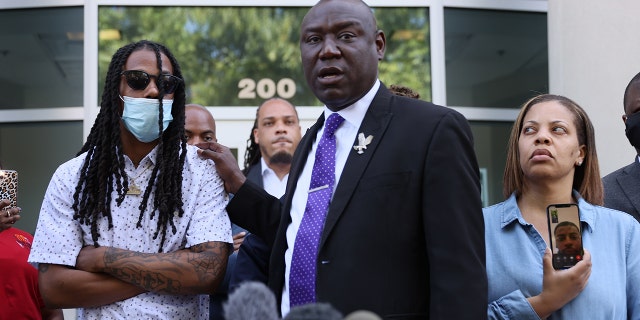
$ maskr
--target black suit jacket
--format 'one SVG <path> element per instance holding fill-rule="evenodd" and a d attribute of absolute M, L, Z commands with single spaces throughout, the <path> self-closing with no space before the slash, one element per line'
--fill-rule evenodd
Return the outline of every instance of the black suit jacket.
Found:
<path fill-rule="evenodd" d="M 351 150 L 337 185 L 326 219 L 319 246 L 316 291 L 318 302 L 329 302 L 344 314 L 361 309 L 370 310 L 387 319 L 485 319 L 487 315 L 487 284 L 485 267 L 484 226 L 482 217 L 478 168 L 473 146 L 472 134 L 467 120 L 456 111 L 419 100 L 396 96 L 382 85 L 368 109 L 358 132 L 374 138 L 361 155 Z M 227 207 L 232 220 L 259 235 L 273 247 L 270 263 L 269 284 L 280 303 L 285 274 L 286 230 L 291 221 L 289 213 L 294 189 L 317 133 L 325 120 L 323 116 L 310 128 L 302 139 L 295 153 L 285 195 L 281 202 L 248 182 L 243 185 Z"/>
<path fill-rule="evenodd" d="M 231 292 L 243 282 L 248 281 L 258 281 L 266 284 L 268 279 L 268 265 L 271 252 L 270 247 L 261 239 L 253 233 L 248 233 L 238 251 L 235 265 L 230 278 L 229 291 Z M 250 167 L 247 176 L 247 180 L 251 181 L 261 188 L 265 187 L 263 184 L 262 167 L 261 162 Z"/>
<path fill-rule="evenodd" d="M 626 212 L 630 214 L 640 221 L 640 164 L 636 157 L 631 164 L 615 171 L 609 174 L 602 179 L 604 186 L 604 206 Z"/>
<path fill-rule="evenodd" d="M 260 160 L 259 162 L 249 168 L 249 170 L 246 176 L 247 180 L 249 180 L 253 182 L 258 186 L 261 188 L 264 188 L 262 172 L 262 165 Z"/>

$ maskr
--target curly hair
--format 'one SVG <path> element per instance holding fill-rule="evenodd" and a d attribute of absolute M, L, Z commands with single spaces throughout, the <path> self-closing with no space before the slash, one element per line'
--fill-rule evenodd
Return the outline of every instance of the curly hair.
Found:
<path fill-rule="evenodd" d="M 126 173 L 120 133 L 120 119 L 119 108 L 121 101 L 119 95 L 119 88 L 121 80 L 121 73 L 129 56 L 135 51 L 148 50 L 155 52 L 158 69 L 162 70 L 161 53 L 168 58 L 173 68 L 173 75 L 182 79 L 181 69 L 176 59 L 164 45 L 147 40 L 143 40 L 121 47 L 113 56 L 107 72 L 104 90 L 100 105 L 100 111 L 85 143 L 77 155 L 86 154 L 73 198 L 74 219 L 83 224 L 91 226 L 91 233 L 94 246 L 99 247 L 98 221 L 102 217 L 107 217 L 109 229 L 113 228 L 110 204 L 114 184 L 118 195 L 116 200 L 117 206 L 121 205 L 129 188 L 129 180 Z M 144 212 L 147 208 L 151 191 L 155 184 L 152 219 L 157 215 L 157 230 L 154 235 L 155 240 L 162 231 L 159 253 L 164 244 L 169 226 L 172 232 L 177 232 L 173 221 L 174 211 L 181 218 L 184 213 L 182 195 L 182 173 L 186 156 L 186 140 L 184 131 L 185 113 L 185 89 L 182 83 L 175 90 L 172 112 L 173 120 L 162 134 L 163 110 L 162 98 L 165 94 L 163 86 L 159 86 L 159 96 L 160 108 L 158 126 L 162 135 L 157 148 L 156 163 L 144 192 L 142 201 L 139 207 L 140 213 L 136 227 L 141 228 Z"/>
<path fill-rule="evenodd" d="M 420 94 L 416 91 L 410 88 L 405 86 L 392 84 L 393 85 L 390 85 L 389 89 L 392 93 L 396 95 L 408 97 L 418 99 L 420 98 Z"/>

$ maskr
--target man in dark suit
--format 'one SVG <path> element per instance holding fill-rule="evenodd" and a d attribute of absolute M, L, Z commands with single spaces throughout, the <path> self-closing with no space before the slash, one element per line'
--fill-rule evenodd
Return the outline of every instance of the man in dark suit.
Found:
<path fill-rule="evenodd" d="M 286 185 L 294 152 L 301 138 L 301 129 L 297 112 L 294 106 L 288 101 L 278 98 L 273 98 L 264 101 L 257 109 L 254 124 L 248 141 L 249 145 L 245 153 L 245 167 L 243 171 L 248 179 L 278 199 L 285 193 Z M 271 251 L 269 246 L 264 241 L 254 234 L 248 234 L 238 252 L 236 263 L 232 272 L 229 286 L 232 291 L 244 281 L 259 281 L 266 284 L 268 279 L 268 264 Z"/>
<path fill-rule="evenodd" d="M 204 142 L 217 141 L 215 120 L 210 112 L 204 106 L 197 104 L 191 103 L 185 105 L 185 136 L 188 144 L 193 145 Z M 222 281 L 214 293 L 210 295 L 209 304 L 209 320 L 224 320 L 222 304 L 227 300 L 230 289 L 231 270 L 233 270 L 237 259 L 239 248 L 245 238 L 246 231 L 232 223 L 232 229 L 234 249 L 227 261 L 227 268 Z"/>
<path fill-rule="evenodd" d="M 328 302 L 344 314 L 363 309 L 372 311 L 386 319 L 487 319 L 487 286 L 485 264 L 484 233 L 477 162 L 474 152 L 472 134 L 467 120 L 456 111 L 416 99 L 393 95 L 378 79 L 378 63 L 384 56 L 386 41 L 384 32 L 378 29 L 371 9 L 359 0 L 327 0 L 318 2 L 307 14 L 301 24 L 300 48 L 304 72 L 308 85 L 326 108 L 316 124 L 307 131 L 295 152 L 285 195 L 280 202 L 246 180 L 237 167 L 237 163 L 227 148 L 216 143 L 201 145 L 200 155 L 214 160 L 228 190 L 236 194 L 227 208 L 232 220 L 263 238 L 272 248 L 269 273 L 269 285 L 278 298 L 283 315 L 290 311 L 290 283 L 293 278 L 290 273 L 295 241 L 305 210 L 313 166 L 325 119 L 337 112 L 344 119 L 335 132 L 335 184 L 331 201 L 322 228 L 315 261 L 315 302 Z"/>
<path fill-rule="evenodd" d="M 632 163 L 609 174 L 603 178 L 604 190 L 605 192 L 604 205 L 608 207 L 626 212 L 632 215 L 640 222 L 640 159 L 638 155 L 640 155 L 640 73 L 638 73 L 630 81 L 625 90 L 623 101 L 625 114 L 621 116 L 626 128 L 626 135 L 631 145 L 635 147 L 637 154 Z"/>

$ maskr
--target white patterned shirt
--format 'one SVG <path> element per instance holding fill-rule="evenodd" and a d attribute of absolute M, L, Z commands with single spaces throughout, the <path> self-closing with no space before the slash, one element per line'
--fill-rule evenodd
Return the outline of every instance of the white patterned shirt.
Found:
<path fill-rule="evenodd" d="M 177 232 L 172 234 L 170 226 L 161 252 L 171 252 L 211 241 L 232 242 L 230 221 L 225 209 L 229 199 L 213 162 L 198 157 L 195 146 L 187 146 L 187 155 L 184 166 L 182 188 L 184 214 L 182 218 L 175 215 L 173 219 Z M 73 197 L 86 152 L 60 166 L 53 175 L 44 198 L 29 260 L 31 262 L 75 266 L 77 256 L 82 247 L 93 244 L 90 227 L 73 219 Z M 141 224 L 141 228 L 136 227 L 140 212 L 139 207 L 156 159 L 156 147 L 135 167 L 125 154 L 125 167 L 130 186 L 135 183 L 141 190 L 142 195 L 127 195 L 119 207 L 116 202 L 117 192 L 114 185 L 111 204 L 113 228 L 108 228 L 107 218 L 102 217 L 98 224 L 99 244 L 144 253 L 158 253 L 162 236 L 153 237 L 157 227 L 158 211 L 151 220 L 154 195 L 152 190 Z M 208 319 L 208 308 L 204 309 L 199 304 L 209 304 L 201 300 L 203 295 L 170 295 L 148 292 L 119 302 L 95 308 L 78 308 L 78 319 Z"/>

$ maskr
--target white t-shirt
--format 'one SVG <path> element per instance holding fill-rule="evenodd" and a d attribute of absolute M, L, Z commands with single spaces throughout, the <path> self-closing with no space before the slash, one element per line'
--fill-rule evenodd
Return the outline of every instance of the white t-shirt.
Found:
<path fill-rule="evenodd" d="M 224 190 L 223 183 L 217 173 L 213 162 L 199 158 L 196 147 L 187 146 L 187 153 L 183 173 L 183 189 L 184 214 L 182 218 L 175 215 L 173 221 L 178 231 L 173 235 L 169 226 L 162 252 L 171 252 L 209 241 L 232 242 L 230 221 L 225 209 L 229 199 Z M 73 197 L 86 153 L 61 165 L 54 174 L 48 187 L 42 206 L 31 252 L 28 262 L 75 266 L 77 254 L 84 245 L 92 245 L 90 226 L 81 224 L 73 218 Z M 118 192 L 113 190 L 111 203 L 113 228 L 108 228 L 107 217 L 98 222 L 99 244 L 144 253 L 157 253 L 160 247 L 161 235 L 153 239 L 157 226 L 158 213 L 150 220 L 155 195 L 152 190 L 141 224 L 141 228 L 136 227 L 140 212 L 139 208 L 143 195 L 127 195 L 119 207 L 116 202 Z M 96 308 L 78 309 L 78 319 L 187 319 L 208 318 L 208 310 L 203 309 L 200 305 L 209 305 L 201 300 L 203 295 L 163 295 L 149 292 L 115 303 Z M 135 182 L 143 194 L 150 177 L 156 156 L 155 148 L 135 167 L 129 158 L 125 156 L 125 170 L 129 177 L 129 185 Z"/>

